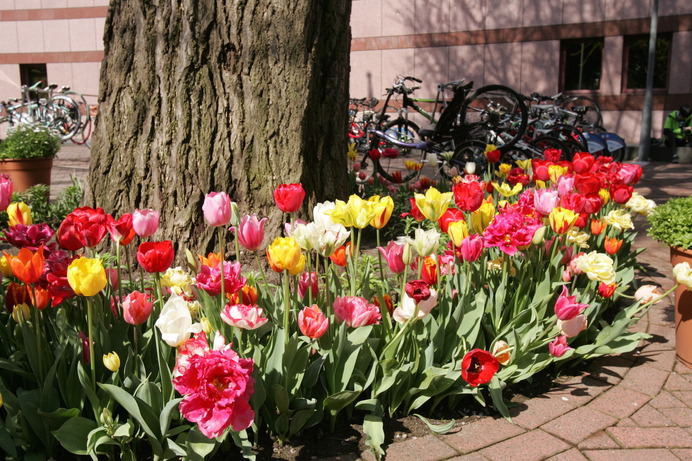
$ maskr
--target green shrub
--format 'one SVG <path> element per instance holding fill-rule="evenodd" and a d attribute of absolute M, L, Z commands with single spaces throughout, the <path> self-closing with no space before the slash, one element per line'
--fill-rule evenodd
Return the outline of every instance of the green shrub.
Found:
<path fill-rule="evenodd" d="M 47 128 L 36 125 L 20 125 L 13 128 L 8 134 L 4 142 L 0 143 L 0 159 L 50 158 L 55 156 L 60 149 L 61 145 L 60 137 L 52 131 Z"/>
<path fill-rule="evenodd" d="M 692 196 L 673 198 L 655 208 L 651 215 L 647 218 L 650 224 L 648 235 L 652 238 L 673 247 L 681 247 L 684 249 L 688 249 L 692 248 Z"/>

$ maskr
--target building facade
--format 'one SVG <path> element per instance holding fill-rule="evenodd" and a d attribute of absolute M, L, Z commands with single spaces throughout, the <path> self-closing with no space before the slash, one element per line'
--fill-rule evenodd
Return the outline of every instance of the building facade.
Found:
<path fill-rule="evenodd" d="M 412 75 L 424 81 L 416 96 L 434 98 L 438 83 L 465 78 L 476 85 L 505 84 L 524 94 L 535 92 L 550 95 L 560 92 L 593 96 L 602 108 L 606 128 L 621 135 L 631 144 L 638 143 L 643 102 L 651 6 L 650 0 L 352 0 L 351 93 L 353 97 L 381 97 L 397 75 Z M 0 0 L 0 25 L 3 33 L 0 42 L 0 101 L 19 96 L 19 86 L 41 79 L 83 92 L 90 103 L 96 103 L 100 65 L 103 55 L 103 31 L 109 0 Z M 659 0 L 657 54 L 653 104 L 653 136 L 660 136 L 664 115 L 684 103 L 692 104 L 692 2 L 683 0 Z"/>

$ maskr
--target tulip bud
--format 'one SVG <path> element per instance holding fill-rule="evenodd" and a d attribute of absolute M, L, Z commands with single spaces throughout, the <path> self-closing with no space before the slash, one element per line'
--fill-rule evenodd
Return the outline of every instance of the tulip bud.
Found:
<path fill-rule="evenodd" d="M 510 353 L 512 349 L 506 341 L 502 340 L 497 340 L 491 352 L 492 356 L 493 354 L 500 364 L 504 365 L 508 365 L 511 359 Z"/>
<path fill-rule="evenodd" d="M 12 311 L 12 316 L 15 321 L 19 324 L 23 323 L 27 319 L 28 319 L 31 313 L 29 306 L 25 303 L 15 305 Z"/>
<path fill-rule="evenodd" d="M 111 352 L 103 355 L 103 362 L 105 367 L 110 371 L 115 372 L 119 369 L 120 365 L 120 358 L 116 352 Z"/>
<path fill-rule="evenodd" d="M 538 245 L 544 242 L 546 229 L 546 226 L 543 226 L 538 229 L 535 232 L 532 238 L 532 242 L 534 245 Z"/>

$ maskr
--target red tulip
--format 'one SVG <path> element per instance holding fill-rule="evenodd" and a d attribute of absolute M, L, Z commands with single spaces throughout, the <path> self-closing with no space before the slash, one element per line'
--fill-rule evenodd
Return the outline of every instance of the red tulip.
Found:
<path fill-rule="evenodd" d="M 438 223 L 442 232 L 447 233 L 450 222 L 454 222 L 461 221 L 465 219 L 464 211 L 459 209 L 452 208 L 448 208 L 442 215 L 438 220 Z"/>
<path fill-rule="evenodd" d="M 438 281 L 438 275 L 437 264 L 436 259 L 432 256 L 426 256 L 423 261 L 423 265 L 421 275 L 423 281 L 430 285 L 435 285 Z"/>
<path fill-rule="evenodd" d="M 456 205 L 462 210 L 468 212 L 476 211 L 481 205 L 484 197 L 484 192 L 481 186 L 478 182 L 470 182 L 468 183 L 459 183 L 454 185 L 452 189 Z"/>
<path fill-rule="evenodd" d="M 153 303 L 151 300 L 151 296 L 147 293 L 142 293 L 137 291 L 133 291 L 124 298 L 122 304 L 123 314 L 123 318 L 128 324 L 137 325 L 144 323 L 149 317 L 153 308 Z"/>
<path fill-rule="evenodd" d="M 492 378 L 499 369 L 500 365 L 499 361 L 490 352 L 480 349 L 473 349 L 464 356 L 461 367 L 461 375 L 463 379 L 473 387 L 490 382 Z"/>
<path fill-rule="evenodd" d="M 299 210 L 305 197 L 306 193 L 301 184 L 297 183 L 298 184 L 283 184 L 278 186 L 274 191 L 274 197 L 277 207 L 282 211 L 288 213 L 292 213 Z"/>
<path fill-rule="evenodd" d="M 487 158 L 489 163 L 496 163 L 500 161 L 501 157 L 501 152 L 499 149 L 495 149 L 486 153 Z"/>
<path fill-rule="evenodd" d="M 624 204 L 629 201 L 632 196 L 633 190 L 633 186 L 627 185 L 622 183 L 620 184 L 612 185 L 610 189 L 610 193 L 612 198 L 614 202 L 620 204 Z"/>
<path fill-rule="evenodd" d="M 14 307 L 20 304 L 30 304 L 30 299 L 27 285 L 14 282 L 10 282 L 7 287 L 5 295 L 5 305 L 11 314 L 14 309 Z"/>
<path fill-rule="evenodd" d="M 614 293 L 617 287 L 617 283 L 606 284 L 603 282 L 601 282 L 598 287 L 598 294 L 603 297 L 606 298 L 611 298 Z"/>
<path fill-rule="evenodd" d="M 406 284 L 405 289 L 406 294 L 411 298 L 417 303 L 423 300 L 427 300 L 431 295 L 430 288 L 428 283 L 422 280 L 412 280 Z"/>
<path fill-rule="evenodd" d="M 551 163 L 545 160 L 541 160 L 534 159 L 532 162 L 532 169 L 534 173 L 534 180 L 548 181 L 550 178 L 549 167 Z"/>
<path fill-rule="evenodd" d="M 562 154 L 562 150 L 553 148 L 549 148 L 544 150 L 543 155 L 544 159 L 551 162 L 558 162 L 561 158 Z"/>
<path fill-rule="evenodd" d="M 57 240 L 60 247 L 69 251 L 76 251 L 82 249 L 84 246 L 81 239 L 78 226 L 78 219 L 72 214 L 68 214 L 62 222 L 57 233 Z"/>
<path fill-rule="evenodd" d="M 166 271 L 171 265 L 174 259 L 174 251 L 171 241 L 165 240 L 167 241 L 155 242 L 147 242 L 140 244 L 137 254 L 137 259 L 139 263 L 145 271 L 150 273 Z"/>
<path fill-rule="evenodd" d="M 575 173 L 580 174 L 590 172 L 591 169 L 595 162 L 595 158 L 590 153 L 586 152 L 582 152 L 578 153 L 575 153 L 573 157 L 572 162 Z"/>
<path fill-rule="evenodd" d="M 578 174 L 574 176 L 574 185 L 577 190 L 580 194 L 597 194 L 602 187 L 602 183 L 598 176 L 591 174 L 582 175 Z"/>
<path fill-rule="evenodd" d="M 107 215 L 107 222 L 106 226 L 112 240 L 124 246 L 128 245 L 132 241 L 136 234 L 133 225 L 133 216 L 129 213 L 125 213 L 116 221 L 111 215 Z"/>

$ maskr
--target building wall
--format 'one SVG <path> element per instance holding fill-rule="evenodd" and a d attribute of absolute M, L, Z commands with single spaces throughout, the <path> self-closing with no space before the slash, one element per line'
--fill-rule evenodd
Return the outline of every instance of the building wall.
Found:
<path fill-rule="evenodd" d="M 560 89 L 560 40 L 570 38 L 605 36 L 601 89 L 596 93 L 603 108 L 606 127 L 619 133 L 631 143 L 638 143 L 643 97 L 642 92 L 622 91 L 624 35 L 649 32 L 650 0 L 352 0 L 352 41 L 350 90 L 353 97 L 380 97 L 397 75 L 413 75 L 423 80 L 418 97 L 435 97 L 437 83 L 464 78 L 475 83 L 475 87 L 496 83 L 510 86 L 523 93 L 556 94 Z M 0 25 L 3 31 L 0 43 L 0 100 L 19 96 L 19 63 L 46 63 L 49 81 L 84 92 L 90 102 L 96 102 L 103 49 L 102 36 L 109 0 L 0 0 Z M 659 0 L 659 31 L 673 33 L 671 72 L 667 93 L 654 95 L 654 136 L 659 136 L 664 115 L 684 101 L 692 101 L 692 7 L 691 1 Z"/>

